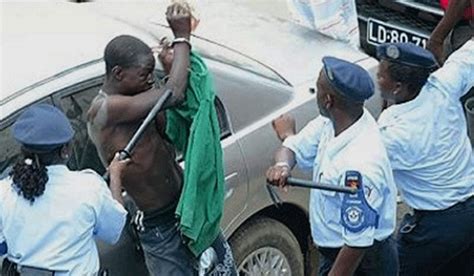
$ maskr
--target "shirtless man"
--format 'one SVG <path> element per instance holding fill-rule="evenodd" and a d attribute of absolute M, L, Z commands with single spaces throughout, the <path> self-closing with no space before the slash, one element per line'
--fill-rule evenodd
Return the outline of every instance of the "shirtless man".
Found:
<path fill-rule="evenodd" d="M 172 95 L 165 104 L 165 108 L 176 105 L 184 101 L 187 84 L 190 48 L 189 40 L 191 28 L 189 11 L 178 4 L 174 4 L 167 8 L 166 17 L 176 39 L 173 45 L 174 57 L 168 81 L 161 89 L 154 89 L 154 76 L 155 60 L 150 47 L 140 40 L 132 36 L 122 35 L 111 40 L 105 48 L 104 57 L 106 68 L 106 76 L 104 84 L 92 103 L 88 113 L 88 132 L 98 151 L 100 157 L 104 165 L 108 164 L 113 158 L 114 153 L 124 148 L 150 110 L 167 89 L 172 89 Z M 134 149 L 130 165 L 123 173 L 123 186 L 143 213 L 139 235 L 144 252 L 148 269 L 151 275 L 195 275 L 194 259 L 183 243 L 177 227 L 177 221 L 174 214 L 183 183 L 181 169 L 175 161 L 175 150 L 163 138 L 159 132 L 160 127 L 158 123 L 151 123 Z"/>
<path fill-rule="evenodd" d="M 131 36 L 120 36 L 113 39 L 106 47 L 104 55 L 106 66 L 106 80 L 101 90 L 92 103 L 88 115 L 88 127 L 89 135 L 96 146 L 103 163 L 108 164 L 115 152 L 124 148 L 138 127 L 160 97 L 170 88 L 173 92 L 171 97 L 165 104 L 165 108 L 180 105 L 185 99 L 185 90 L 187 86 L 190 49 L 189 39 L 191 29 L 189 11 L 179 4 L 172 4 L 167 11 L 167 19 L 176 39 L 170 44 L 165 41 L 161 41 L 163 48 L 159 56 L 165 72 L 169 77 L 163 87 L 158 89 L 154 88 L 153 72 L 155 64 L 151 49 L 143 42 Z M 145 255 L 147 267 L 151 275 L 196 275 L 198 266 L 201 271 L 223 271 L 229 271 L 221 275 L 236 275 L 230 248 L 221 234 L 211 246 L 217 256 L 213 260 L 213 265 L 206 270 L 199 263 L 186 246 L 180 234 L 175 213 L 183 184 L 182 170 L 176 162 L 175 149 L 164 138 L 165 123 L 163 114 L 159 114 L 153 124 L 148 127 L 132 153 L 132 160 L 123 175 L 123 186 L 133 199 L 140 210 L 135 217 L 139 236 Z"/>

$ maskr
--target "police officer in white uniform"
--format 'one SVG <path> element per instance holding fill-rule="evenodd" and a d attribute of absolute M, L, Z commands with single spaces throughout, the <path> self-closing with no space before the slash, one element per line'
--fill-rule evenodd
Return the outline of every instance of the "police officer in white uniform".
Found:
<path fill-rule="evenodd" d="M 474 86 L 474 40 L 472 39 L 461 48 L 452 54 L 441 68 L 436 71 L 437 65 L 435 59 L 429 51 L 411 44 L 385 44 L 378 47 L 378 56 L 381 60 L 378 73 L 378 81 L 382 97 L 392 105 L 383 111 L 378 121 L 383 139 L 394 171 L 394 177 L 404 202 L 414 210 L 414 214 L 405 216 L 399 231 L 398 240 L 400 263 L 400 275 L 474 275 L 474 159 L 471 145 L 467 133 L 466 119 L 459 99 Z"/>
<path fill-rule="evenodd" d="M 127 162 L 121 162 L 116 158 L 109 168 L 111 175 L 110 191 L 102 178 L 92 170 L 76 171 L 69 170 L 66 164 L 72 152 L 71 143 L 74 133 L 65 115 L 59 109 L 47 104 L 36 104 L 23 112 L 13 126 L 13 136 L 22 146 L 23 157 L 14 165 L 8 177 L 0 181 L 0 242 L 7 254 L 2 270 L 2 275 L 76 275 L 95 275 L 99 269 L 98 253 L 94 238 L 98 238 L 109 243 L 115 243 L 119 238 L 126 220 L 126 212 L 122 205 L 120 181 L 121 171 Z"/>
<path fill-rule="evenodd" d="M 294 133 L 294 122 L 287 114 L 272 122 L 280 139 L 284 140 L 283 145 L 276 153 L 275 158 L 276 163 L 267 172 L 267 181 L 272 185 L 285 186 L 287 178 L 295 164 L 301 169 L 313 169 L 313 180 L 320 183 L 354 187 L 359 188 L 356 195 L 343 194 L 330 191 L 312 190 L 310 200 L 310 221 L 313 241 L 319 246 L 320 258 L 320 275 L 397 275 L 398 261 L 394 242 L 390 237 L 394 230 L 396 222 L 396 191 L 388 158 L 375 120 L 363 106 L 364 101 L 374 94 L 373 82 L 367 72 L 359 66 L 333 57 L 323 57 L 324 67 L 321 71 L 317 83 L 317 100 L 321 116 L 310 122 L 297 134 Z"/>

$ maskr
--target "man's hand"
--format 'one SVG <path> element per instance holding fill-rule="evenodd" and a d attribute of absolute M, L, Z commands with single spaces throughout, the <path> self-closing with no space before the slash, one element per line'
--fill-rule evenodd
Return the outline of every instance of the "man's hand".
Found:
<path fill-rule="evenodd" d="M 113 159 L 107 169 L 112 177 L 117 178 L 115 179 L 120 179 L 124 170 L 130 162 L 130 159 L 120 160 L 120 154 L 118 153 L 116 153 Z M 113 183 L 116 184 L 121 184 L 119 183 Z"/>
<path fill-rule="evenodd" d="M 440 64 L 442 65 L 443 64 L 445 60 L 444 47 L 444 42 L 440 40 L 436 40 L 435 38 L 431 37 L 428 41 L 427 45 L 427 49 L 432 52 L 435 57 L 439 63 Z"/>
<path fill-rule="evenodd" d="M 122 196 L 122 184 L 121 182 L 122 174 L 126 166 L 130 163 L 130 159 L 120 160 L 120 154 L 116 153 L 113 159 L 107 169 L 109 171 L 110 175 L 110 185 L 109 187 L 113 198 L 119 202 L 123 207 L 124 203 Z"/>
<path fill-rule="evenodd" d="M 166 16 L 168 23 L 174 34 L 175 38 L 184 38 L 189 39 L 191 31 L 191 15 L 189 9 L 182 5 L 178 3 L 174 3 L 167 8 Z"/>
<path fill-rule="evenodd" d="M 282 188 L 286 186 L 288 177 L 290 176 L 290 166 L 286 164 L 282 164 L 276 163 L 276 164 L 268 169 L 266 174 L 267 180 L 267 181 L 270 185 L 277 186 Z"/>
<path fill-rule="evenodd" d="M 158 47 L 160 50 L 158 54 L 158 57 L 161 63 L 166 74 L 170 73 L 174 56 L 174 51 L 170 40 L 166 37 L 165 37 L 160 40 L 160 46 Z"/>
<path fill-rule="evenodd" d="M 278 137 L 281 141 L 283 141 L 289 136 L 295 135 L 296 133 L 296 124 L 294 118 L 289 113 L 285 113 L 287 114 L 284 114 L 272 121 L 272 125 Z"/>

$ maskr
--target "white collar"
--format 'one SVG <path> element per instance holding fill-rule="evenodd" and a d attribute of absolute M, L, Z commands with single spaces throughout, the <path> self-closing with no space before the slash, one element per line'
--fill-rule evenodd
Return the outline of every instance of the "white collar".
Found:
<path fill-rule="evenodd" d="M 369 112 L 364 108 L 362 116 L 355 122 L 337 136 L 330 139 L 326 149 L 328 155 L 333 156 L 337 155 L 345 147 L 352 141 L 361 133 L 365 131 L 366 128 L 369 121 L 369 116 L 371 116 Z"/>

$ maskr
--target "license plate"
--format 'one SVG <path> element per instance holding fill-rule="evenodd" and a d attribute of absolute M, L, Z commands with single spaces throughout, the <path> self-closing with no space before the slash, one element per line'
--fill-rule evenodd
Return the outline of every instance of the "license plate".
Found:
<path fill-rule="evenodd" d="M 396 43 L 400 42 L 407 43 L 413 43 L 418 46 L 426 48 L 427 41 L 429 37 L 425 35 L 409 31 L 400 27 L 389 24 L 375 19 L 369 18 L 367 25 L 367 42 L 373 45 L 377 45 L 385 43 Z"/>

